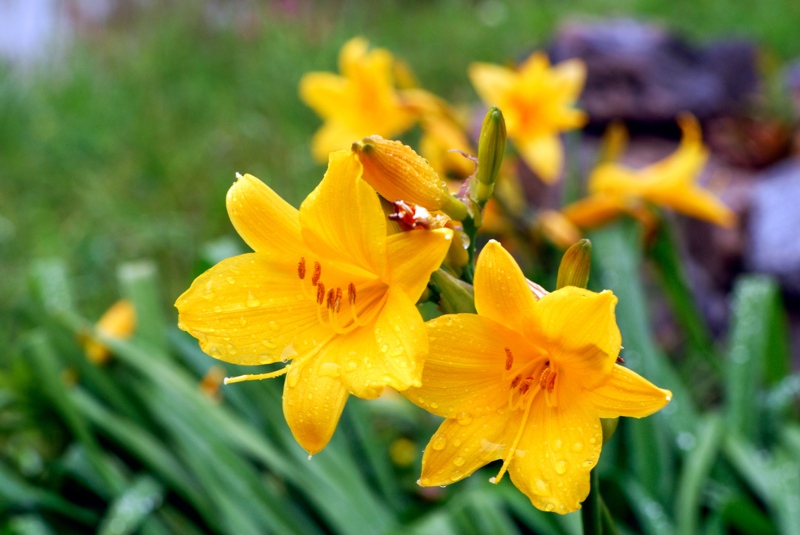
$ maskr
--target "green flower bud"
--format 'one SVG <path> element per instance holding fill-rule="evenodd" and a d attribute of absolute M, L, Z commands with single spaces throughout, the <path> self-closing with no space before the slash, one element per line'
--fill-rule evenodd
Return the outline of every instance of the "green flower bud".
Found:
<path fill-rule="evenodd" d="M 490 197 L 502 163 L 507 139 L 505 120 L 500 109 L 492 106 L 487 113 L 484 119 L 480 135 L 478 147 L 478 165 L 476 191 L 476 198 L 479 203 L 485 203 Z"/>
<path fill-rule="evenodd" d="M 441 309 L 445 314 L 464 313 L 477 313 L 474 302 L 474 289 L 471 285 L 454 277 L 442 269 L 440 269 L 431 274 L 431 281 L 439 288 L 440 294 L 440 305 Z"/>
<path fill-rule="evenodd" d="M 603 443 L 604 445 L 612 438 L 616 431 L 619 423 L 619 418 L 613 418 L 605 419 L 601 418 L 601 423 L 603 438 Z"/>
<path fill-rule="evenodd" d="M 588 284 L 591 264 L 591 242 L 587 239 L 582 239 L 568 248 L 563 257 L 558 272 L 556 288 L 559 289 L 568 286 L 572 286 L 582 288 L 586 288 Z"/>

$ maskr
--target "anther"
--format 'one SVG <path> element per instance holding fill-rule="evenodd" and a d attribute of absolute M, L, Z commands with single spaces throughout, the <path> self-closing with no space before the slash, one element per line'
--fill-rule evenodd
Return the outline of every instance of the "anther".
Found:
<path fill-rule="evenodd" d="M 348 294 L 349 304 L 354 305 L 356 301 L 356 289 L 355 284 L 351 282 L 348 286 Z"/>
<path fill-rule="evenodd" d="M 519 375 L 515 376 L 511 383 L 511 389 L 512 389 L 516 388 L 519 384 L 522 378 L 521 374 L 517 374 Z"/>
<path fill-rule="evenodd" d="M 510 349 L 506 347 L 505 350 L 506 355 L 505 370 L 510 370 L 512 367 L 514 358 L 512 353 Z"/>
<path fill-rule="evenodd" d="M 301 256 L 297 269 L 299 278 L 302 280 L 305 278 L 306 271 L 306 267 L 305 258 Z"/>
<path fill-rule="evenodd" d="M 317 287 L 317 294 L 316 301 L 318 305 L 322 305 L 325 297 L 325 288 L 323 283 L 319 283 Z"/>
<path fill-rule="evenodd" d="M 623 357 L 622 356 L 618 356 L 616 362 L 621 364 L 625 364 L 625 361 Z"/>
<path fill-rule="evenodd" d="M 519 388 L 520 395 L 524 395 L 529 389 L 533 381 L 533 378 L 529 376 L 522 383 Z"/>
<path fill-rule="evenodd" d="M 553 391 L 555 384 L 557 373 L 552 371 L 550 368 L 545 368 L 540 377 L 539 384 L 540 387 L 550 393 Z"/>
<path fill-rule="evenodd" d="M 343 293 L 341 288 L 337 288 L 336 291 L 333 309 L 334 307 L 334 312 L 338 313 L 340 309 Z"/>
<path fill-rule="evenodd" d="M 314 271 L 312 277 L 312 285 L 316 286 L 318 283 L 321 276 L 321 266 L 319 262 L 315 261 L 314 266 Z"/>
<path fill-rule="evenodd" d="M 334 305 L 335 294 L 335 290 L 331 288 L 328 292 L 327 297 L 327 301 L 326 305 L 328 309 L 332 309 Z"/>

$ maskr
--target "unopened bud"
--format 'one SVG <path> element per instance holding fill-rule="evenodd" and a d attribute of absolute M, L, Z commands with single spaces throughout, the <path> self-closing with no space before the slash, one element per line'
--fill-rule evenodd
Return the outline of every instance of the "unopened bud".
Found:
<path fill-rule="evenodd" d="M 492 106 L 487 113 L 483 122 L 478 145 L 478 161 L 477 182 L 475 191 L 478 202 L 482 204 L 488 200 L 492 193 L 493 186 L 500 170 L 505 150 L 507 135 L 505 121 L 501 109 Z"/>
<path fill-rule="evenodd" d="M 568 286 L 573 286 L 581 288 L 586 288 L 588 284 L 591 262 L 591 242 L 587 239 L 582 239 L 567 249 L 562 259 L 558 272 L 556 288 L 559 289 Z"/>
<path fill-rule="evenodd" d="M 440 307 L 443 313 L 447 314 L 462 313 L 477 313 L 474 302 L 474 291 L 473 286 L 454 277 L 442 269 L 440 269 L 431 274 L 431 281 L 438 287 L 440 294 Z"/>
<path fill-rule="evenodd" d="M 401 200 L 421 206 L 431 211 L 442 211 L 455 220 L 463 220 L 467 215 L 467 208 L 463 203 L 451 195 L 446 185 L 425 159 L 418 155 L 414 150 L 398 141 L 386 140 L 376 135 L 352 144 L 352 150 L 358 157 L 363 167 L 363 178 L 383 197 L 391 202 Z"/>

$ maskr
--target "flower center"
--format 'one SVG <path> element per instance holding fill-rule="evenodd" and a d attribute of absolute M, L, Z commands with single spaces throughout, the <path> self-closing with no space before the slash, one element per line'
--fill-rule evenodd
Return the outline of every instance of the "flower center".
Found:
<path fill-rule="evenodd" d="M 557 405 L 556 389 L 558 374 L 558 367 L 552 360 L 531 359 L 520 367 L 509 383 L 508 407 L 511 414 L 524 407 L 524 412 L 517 432 L 513 441 L 503 459 L 503 464 L 497 476 L 490 478 L 490 482 L 497 484 L 501 480 L 516 452 L 517 447 L 525 428 L 534 399 L 540 392 L 544 393 L 546 403 L 548 407 L 553 408 Z M 514 357 L 512 352 L 509 348 L 505 348 L 506 358 L 503 376 L 503 381 L 507 380 L 507 376 L 514 366 Z"/>
<path fill-rule="evenodd" d="M 306 299 L 313 299 L 316 305 L 318 321 L 322 324 L 330 327 L 338 334 L 345 334 L 370 323 L 381 308 L 386 296 L 385 285 L 377 280 L 358 281 L 354 278 L 350 280 L 335 269 L 326 269 L 324 276 L 322 264 L 318 261 L 314 261 L 310 277 L 306 277 L 309 271 L 305 257 L 301 257 L 298 262 L 297 272 L 303 294 Z"/>

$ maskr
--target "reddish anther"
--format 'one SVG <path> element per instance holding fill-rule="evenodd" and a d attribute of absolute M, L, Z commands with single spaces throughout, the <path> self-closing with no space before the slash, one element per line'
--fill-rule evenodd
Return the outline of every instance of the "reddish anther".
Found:
<path fill-rule="evenodd" d="M 306 272 L 306 267 L 305 258 L 301 256 L 298 266 L 297 271 L 298 269 L 298 275 L 301 280 L 305 278 Z"/>

